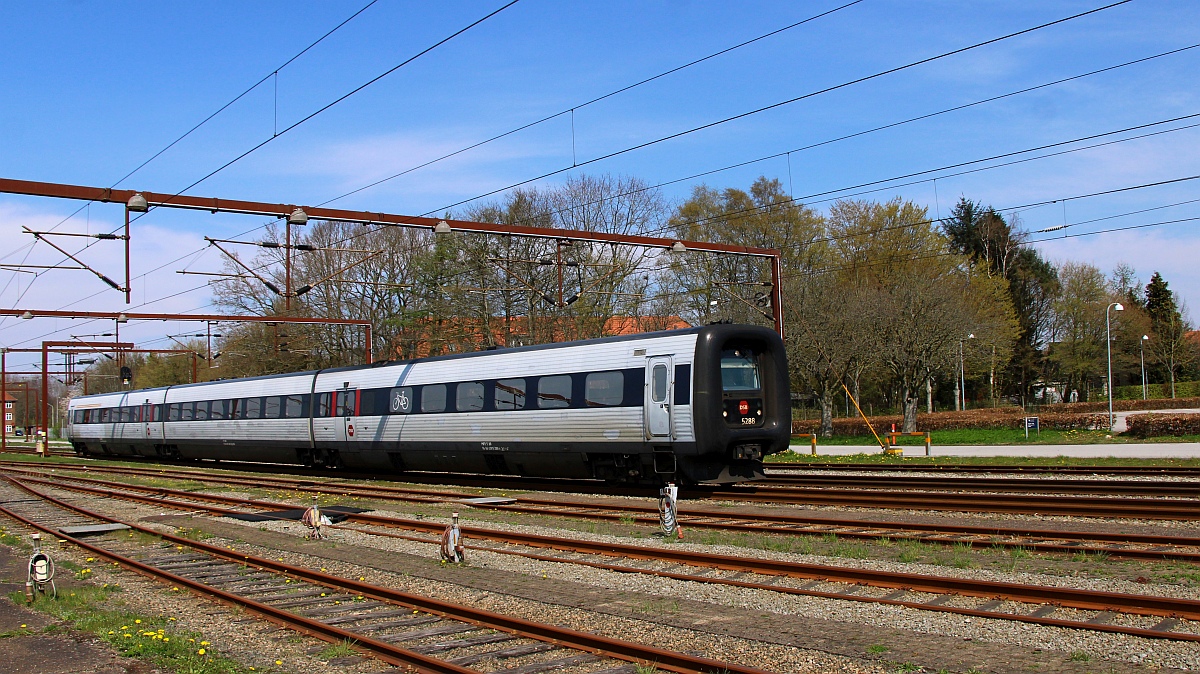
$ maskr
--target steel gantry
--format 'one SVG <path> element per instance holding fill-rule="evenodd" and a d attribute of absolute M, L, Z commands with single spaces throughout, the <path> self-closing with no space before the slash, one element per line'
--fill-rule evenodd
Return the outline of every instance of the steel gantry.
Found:
<path fill-rule="evenodd" d="M 311 218 L 371 225 L 422 228 L 439 234 L 457 232 L 519 236 L 556 240 L 618 244 L 677 252 L 700 252 L 761 258 L 769 261 L 771 266 L 771 312 L 777 333 L 783 336 L 781 277 L 781 251 L 772 249 L 670 238 L 490 223 L 309 206 L 137 191 L 0 178 L 0 193 L 123 204 L 126 212 L 143 212 L 151 208 L 171 208 L 270 216 L 284 219 L 290 229 L 286 245 L 287 285 L 291 282 L 291 262 L 290 224 L 304 224 Z M 289 286 L 282 294 L 287 298 L 292 294 Z M 124 242 L 129 244 L 128 232 Z"/>

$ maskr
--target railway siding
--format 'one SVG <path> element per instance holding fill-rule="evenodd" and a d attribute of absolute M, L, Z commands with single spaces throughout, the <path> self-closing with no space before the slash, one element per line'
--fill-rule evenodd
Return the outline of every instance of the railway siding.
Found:
<path fill-rule="evenodd" d="M 887 663 L 909 663 L 933 670 L 965 671 L 986 663 L 1003 664 L 1007 670 L 1081 673 L 1095 670 L 1095 665 L 1070 660 L 1070 652 L 1048 652 L 1041 649 L 902 629 L 900 619 L 895 627 L 866 625 L 808 614 L 784 615 L 753 608 L 689 599 L 677 595 L 667 598 L 631 579 L 622 590 L 612 591 L 558 577 L 573 573 L 569 570 L 550 579 L 492 565 L 449 568 L 431 562 L 429 557 L 341 541 L 336 548 L 304 540 L 286 531 L 253 529 L 229 520 L 192 518 L 185 515 L 169 515 L 156 519 L 165 524 L 193 527 L 228 541 L 242 540 L 266 552 L 277 551 L 342 562 L 469 588 L 482 593 L 495 593 L 633 620 L 651 620 L 671 627 L 803 648 L 831 655 Z M 1120 674 L 1145 671 L 1135 664 L 1105 661 L 1105 670 Z M 837 664 L 814 656 L 811 663 L 833 667 Z M 887 645 L 887 652 L 872 653 L 871 646 Z"/>

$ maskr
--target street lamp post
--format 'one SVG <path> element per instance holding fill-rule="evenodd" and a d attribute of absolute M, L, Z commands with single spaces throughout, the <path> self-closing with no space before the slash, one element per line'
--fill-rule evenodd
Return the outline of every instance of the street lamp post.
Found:
<path fill-rule="evenodd" d="M 1108 395 L 1110 426 L 1110 433 L 1114 427 L 1113 402 L 1112 368 L 1111 359 L 1111 327 L 1110 310 L 1115 308 L 1116 311 L 1123 311 L 1124 307 L 1120 302 L 1114 302 L 1109 304 L 1106 308 L 1106 337 L 1108 377 L 1106 383 L 1106 387 Z"/>
<path fill-rule="evenodd" d="M 1144 343 L 1149 339 L 1148 335 L 1143 335 L 1139 343 L 1140 351 L 1143 396 L 1143 400 L 1147 400 L 1147 390 L 1146 375 L 1144 361 Z"/>
<path fill-rule="evenodd" d="M 961 396 L 961 410 L 965 411 L 966 400 L 965 385 L 964 343 L 966 339 L 974 339 L 975 337 L 973 333 L 967 335 L 964 339 L 960 339 L 960 369 L 959 376 Z"/>

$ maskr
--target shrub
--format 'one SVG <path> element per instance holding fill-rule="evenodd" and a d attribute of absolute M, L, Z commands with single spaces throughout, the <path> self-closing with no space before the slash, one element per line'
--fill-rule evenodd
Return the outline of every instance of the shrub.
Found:
<path fill-rule="evenodd" d="M 1162 436 L 1175 436 L 1200 435 L 1200 414 L 1140 414 L 1127 417 L 1128 433 L 1139 438 Z"/>
<path fill-rule="evenodd" d="M 917 415 L 917 428 L 922 431 L 933 431 L 967 429 L 1023 429 L 1023 419 L 1028 414 L 1018 407 L 977 408 L 959 412 L 951 411 Z M 1039 413 L 1041 427 L 1049 429 L 1066 430 L 1106 428 L 1108 423 L 1107 406 L 1103 415 L 1086 411 L 1052 411 Z M 836 435 L 869 435 L 869 430 L 860 416 L 833 419 L 833 430 Z M 903 420 L 900 415 L 881 415 L 870 419 L 876 431 L 881 434 L 890 430 L 893 422 L 899 429 Z M 819 428 L 819 420 L 793 420 L 792 433 L 815 433 Z"/>

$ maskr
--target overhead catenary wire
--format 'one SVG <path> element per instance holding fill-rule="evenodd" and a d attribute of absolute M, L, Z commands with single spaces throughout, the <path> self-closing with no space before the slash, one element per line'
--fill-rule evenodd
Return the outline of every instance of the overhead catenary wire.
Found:
<path fill-rule="evenodd" d="M 788 151 L 788 153 L 795 152 L 814 147 L 865 134 L 937 115 L 992 101 L 1065 82 L 1112 70 L 1134 64 L 1144 62 L 1165 56 L 1179 53 L 1190 50 L 1200 45 L 1190 45 L 1146 57 L 1140 58 L 1073 76 L 1053 81 L 1011 92 L 997 96 L 991 97 L 963 105 L 954 107 L 882 126 L 833 139 L 828 140 L 808 146 Z M 729 168 L 734 168 L 765 159 L 764 157 L 747 162 L 743 162 L 730 166 L 681 179 L 670 181 L 663 183 L 658 186 L 674 183 L 722 170 L 726 170 Z M 617 197 L 633 193 L 640 190 L 635 190 L 617 196 Z M 660 232 L 669 229 L 669 227 L 665 227 L 655 231 Z M 809 197 L 793 197 L 793 201 Z M 255 228 L 245 233 L 257 230 L 259 228 Z M 657 186 L 653 186 L 643 189 L 650 189 Z M 585 204 L 577 207 L 587 206 Z M 780 156 L 778 154 L 772 156 Z"/>
<path fill-rule="evenodd" d="M 128 179 L 230 107 L 257 88 L 264 82 L 285 68 L 329 37 L 334 33 L 375 4 L 379 0 L 370 0 L 367 4 L 306 46 L 279 66 L 200 121 L 114 182 L 109 188 L 115 188 Z M 86 208 L 90 207 L 92 201 L 87 201 L 76 210 L 53 226 L 48 230 L 53 232 Z M 8 283 L 0 291 L 0 295 L 8 289 Z M 78 252 L 85 250 L 93 244 L 89 243 Z M 32 251 L 34 243 L 30 242 L 28 250 Z M 23 293 L 17 299 L 18 304 L 23 295 Z M 1 325 L 6 317 L 2 317 L 0 323 Z"/>
<path fill-rule="evenodd" d="M 293 130 L 400 69 L 516 4 L 521 0 L 510 0 L 506 4 L 425 48 L 371 79 L 361 84 L 324 105 L 250 148 L 176 192 L 172 196 L 178 196 L 200 184 L 282 136 Z M 130 222 L 135 222 L 153 209 L 134 217 Z"/>
<path fill-rule="evenodd" d="M 598 156 L 530 178 L 428 211 L 422 215 L 427 216 L 511 189 L 570 171 L 576 168 L 589 165 L 711 128 L 795 103 L 804 100 L 835 91 L 959 54 L 1080 18 L 1131 2 L 1133 0 L 1119 0 L 1106 5 L 945 52 L 817 90 L 670 134 Z"/>
<path fill-rule="evenodd" d="M 790 183 L 791 154 L 809 150 L 954 112 L 1073 81 L 1200 48 L 1200 43 L 1197 43 L 1094 70 L 997 95 L 866 129 L 783 151 L 750 159 L 630 190 L 600 199 L 550 212 L 552 216 L 572 209 L 589 207 L 611 200 L 696 179 L 782 157 L 787 157 Z M 796 199 L 793 189 L 789 188 L 789 195 Z M 529 222 L 528 218 L 517 223 Z"/>
<path fill-rule="evenodd" d="M 560 117 L 569 114 L 574 125 L 574 113 L 581 109 L 710 60 L 832 14 L 860 3 L 864 0 L 854 0 L 849 2 L 790 24 L 701 57 L 609 92 L 548 115 L 435 158 L 355 189 L 318 204 L 324 206 L 448 159 Z M 573 155 L 573 167 L 576 165 Z"/>

